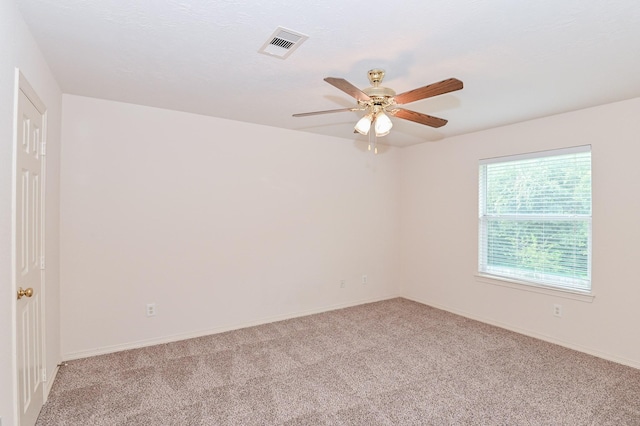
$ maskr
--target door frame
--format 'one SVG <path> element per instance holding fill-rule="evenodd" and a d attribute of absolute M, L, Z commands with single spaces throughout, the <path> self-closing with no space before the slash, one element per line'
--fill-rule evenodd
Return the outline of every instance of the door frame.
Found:
<path fill-rule="evenodd" d="M 18 257 L 16 252 L 17 230 L 16 226 L 17 220 L 16 192 L 17 186 L 17 152 L 19 144 L 18 137 L 18 108 L 20 91 L 28 98 L 42 116 L 42 140 L 40 201 L 41 265 L 41 279 L 42 297 L 40 305 L 41 339 L 42 362 L 44 370 L 41 374 L 46 374 L 46 321 L 45 314 L 46 299 L 45 266 L 46 241 L 45 237 L 46 211 L 45 203 L 46 185 L 46 154 L 47 132 L 47 108 L 20 70 L 17 66 L 15 70 L 14 101 L 12 172 L 12 205 L 11 258 L 11 278 L 13 291 L 12 304 L 12 352 L 14 416 L 15 422 L 19 425 L 20 420 L 18 376 L 17 353 L 17 300 L 15 296 L 17 292 L 17 262 Z M 46 377 L 43 377 L 43 403 L 47 401 L 47 394 Z"/>

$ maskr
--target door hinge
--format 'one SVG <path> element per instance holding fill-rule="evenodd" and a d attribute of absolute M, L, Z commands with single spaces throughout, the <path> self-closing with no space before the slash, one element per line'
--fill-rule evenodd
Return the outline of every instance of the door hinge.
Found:
<path fill-rule="evenodd" d="M 43 256 L 41 256 L 40 261 L 40 270 L 44 270 L 45 268 L 45 257 Z"/>
<path fill-rule="evenodd" d="M 43 368 L 42 371 L 42 381 L 44 382 L 48 381 L 47 380 L 46 368 Z"/>
<path fill-rule="evenodd" d="M 41 155 L 46 155 L 46 143 L 44 142 L 42 142 L 41 147 Z"/>

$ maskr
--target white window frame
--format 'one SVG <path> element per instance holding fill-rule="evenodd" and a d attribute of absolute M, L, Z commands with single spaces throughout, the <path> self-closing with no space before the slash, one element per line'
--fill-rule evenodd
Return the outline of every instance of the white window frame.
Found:
<path fill-rule="evenodd" d="M 567 148 L 479 160 L 479 187 L 478 264 L 478 278 L 483 282 L 514 287 L 528 286 L 539 289 L 542 293 L 556 292 L 571 293 L 580 296 L 592 296 L 591 270 L 592 258 L 592 215 L 487 215 L 485 198 L 487 191 L 484 170 L 487 165 L 505 162 L 510 162 L 580 153 L 591 152 L 591 145 Z M 556 275 L 548 276 L 541 274 L 533 279 L 524 278 L 512 272 L 518 269 L 510 268 L 502 268 L 488 265 L 488 253 L 487 246 L 489 238 L 485 238 L 489 224 L 496 220 L 529 221 L 575 221 L 586 222 L 588 226 L 588 247 L 587 274 L 588 278 L 584 284 L 584 288 L 580 288 L 578 284 L 570 279 L 564 280 Z M 585 300 L 593 300 L 589 297 Z"/>

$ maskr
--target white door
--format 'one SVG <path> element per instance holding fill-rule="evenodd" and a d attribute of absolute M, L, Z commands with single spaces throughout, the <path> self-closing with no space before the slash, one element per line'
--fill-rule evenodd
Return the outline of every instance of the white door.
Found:
<path fill-rule="evenodd" d="M 18 387 L 19 421 L 21 426 L 34 426 L 43 404 L 43 377 L 44 371 L 42 321 L 42 274 L 43 260 L 42 204 L 43 136 L 43 116 L 25 94 L 20 89 L 18 102 L 15 180 L 15 257 L 16 311 L 16 354 Z"/>

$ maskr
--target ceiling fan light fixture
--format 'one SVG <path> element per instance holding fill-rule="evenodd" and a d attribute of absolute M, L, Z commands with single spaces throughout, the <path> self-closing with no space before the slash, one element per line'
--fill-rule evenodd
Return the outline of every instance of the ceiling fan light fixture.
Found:
<path fill-rule="evenodd" d="M 434 83 L 401 93 L 397 95 L 395 91 L 381 85 L 384 75 L 384 71 L 380 69 L 371 69 L 368 74 L 372 86 L 361 90 L 343 78 L 331 77 L 323 78 L 326 82 L 354 98 L 358 102 L 355 107 L 305 113 L 292 114 L 295 117 L 299 117 L 345 111 L 366 111 L 365 116 L 359 119 L 354 128 L 354 132 L 369 136 L 369 149 L 375 148 L 376 138 L 389 134 L 393 124 L 385 111 L 397 118 L 411 121 L 435 128 L 439 128 L 447 124 L 447 120 L 396 106 L 405 104 L 463 89 L 463 82 L 455 78 L 451 78 Z M 373 125 L 374 131 L 370 130 Z"/>
<path fill-rule="evenodd" d="M 356 124 L 355 126 L 355 130 L 359 133 L 363 135 L 367 135 L 368 134 L 371 127 L 373 117 L 372 114 L 367 114 L 361 118 Z"/>
<path fill-rule="evenodd" d="M 381 111 L 376 116 L 374 127 L 377 138 L 378 137 L 384 136 L 388 134 L 393 126 L 393 124 L 389 117 L 385 113 Z"/>

